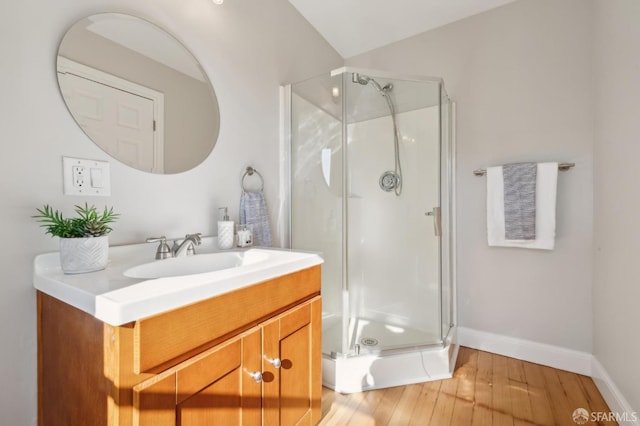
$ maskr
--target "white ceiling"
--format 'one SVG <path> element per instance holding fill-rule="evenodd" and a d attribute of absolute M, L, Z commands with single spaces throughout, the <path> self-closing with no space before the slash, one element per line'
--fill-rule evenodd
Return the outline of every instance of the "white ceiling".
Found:
<path fill-rule="evenodd" d="M 345 59 L 362 53 L 485 11 L 516 0 L 288 0 L 338 52 Z"/>

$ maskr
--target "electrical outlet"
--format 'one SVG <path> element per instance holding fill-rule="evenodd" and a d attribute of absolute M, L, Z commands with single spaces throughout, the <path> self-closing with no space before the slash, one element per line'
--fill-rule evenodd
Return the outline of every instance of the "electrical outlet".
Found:
<path fill-rule="evenodd" d="M 64 195 L 71 195 L 98 196 L 110 196 L 110 176 L 109 163 L 104 161 L 93 160 L 63 157 Z"/>
<path fill-rule="evenodd" d="M 84 188 L 86 181 L 86 167 L 80 165 L 72 166 L 72 178 L 73 186 L 79 188 Z"/>

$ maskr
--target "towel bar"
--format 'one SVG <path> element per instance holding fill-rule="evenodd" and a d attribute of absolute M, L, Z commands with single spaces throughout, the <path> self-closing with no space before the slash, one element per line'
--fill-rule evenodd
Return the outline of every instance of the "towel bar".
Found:
<path fill-rule="evenodd" d="M 567 171 L 572 168 L 575 167 L 575 163 L 559 163 L 558 166 L 558 170 L 563 171 Z M 474 175 L 479 176 L 484 176 L 486 173 L 486 169 L 477 169 L 473 171 Z"/>
<path fill-rule="evenodd" d="M 250 166 L 249 165 L 246 169 L 245 173 L 243 174 L 241 182 L 242 190 L 246 192 L 247 190 L 245 187 L 245 178 L 248 176 L 252 176 L 254 173 L 257 174 L 260 179 L 261 184 L 260 189 L 260 191 L 263 191 L 264 187 L 264 180 L 261 174 L 254 168 Z"/>

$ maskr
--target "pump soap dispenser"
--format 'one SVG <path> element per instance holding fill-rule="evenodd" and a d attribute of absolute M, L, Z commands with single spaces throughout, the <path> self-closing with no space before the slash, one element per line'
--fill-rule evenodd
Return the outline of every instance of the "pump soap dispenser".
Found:
<path fill-rule="evenodd" d="M 234 247 L 234 222 L 229 220 L 228 211 L 227 207 L 219 208 L 218 235 L 217 239 L 218 243 L 218 247 L 221 249 L 229 249 Z"/>

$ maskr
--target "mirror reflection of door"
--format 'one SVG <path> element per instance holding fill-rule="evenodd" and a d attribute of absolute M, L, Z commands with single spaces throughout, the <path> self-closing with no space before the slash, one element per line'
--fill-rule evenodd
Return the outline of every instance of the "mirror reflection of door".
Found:
<path fill-rule="evenodd" d="M 61 89 L 75 119 L 88 136 L 109 154 L 129 165 L 140 170 L 156 173 L 163 173 L 163 159 L 162 134 L 158 131 L 163 128 L 161 116 L 157 118 L 156 113 L 159 109 L 155 102 L 162 102 L 163 94 L 156 92 L 150 95 L 151 89 L 146 88 L 110 75 L 105 75 L 101 72 L 89 69 L 79 64 L 71 64 L 71 68 L 80 68 L 80 72 L 58 70 Z"/>

